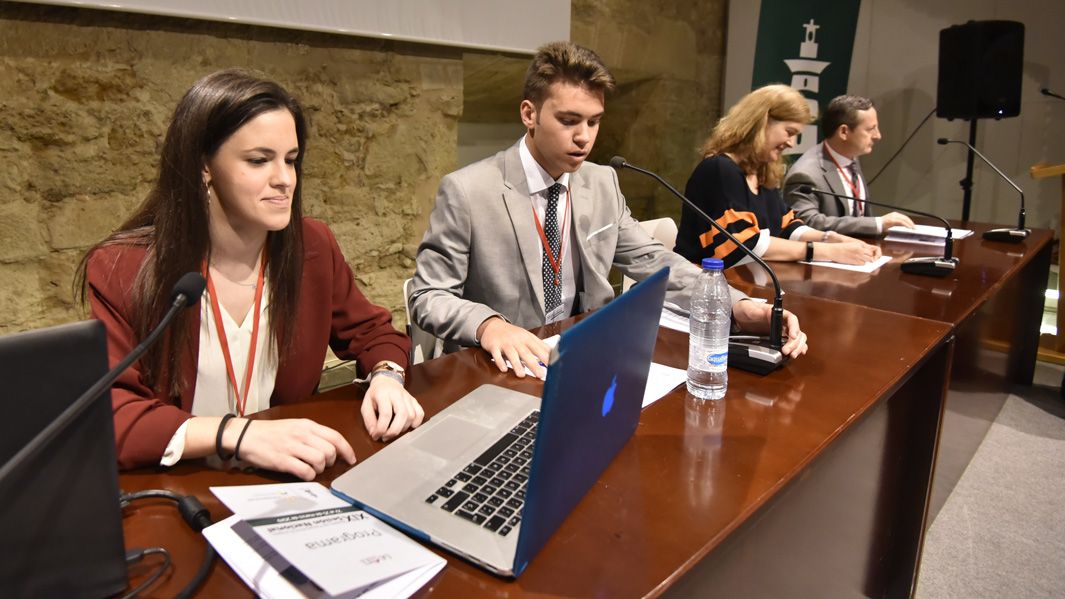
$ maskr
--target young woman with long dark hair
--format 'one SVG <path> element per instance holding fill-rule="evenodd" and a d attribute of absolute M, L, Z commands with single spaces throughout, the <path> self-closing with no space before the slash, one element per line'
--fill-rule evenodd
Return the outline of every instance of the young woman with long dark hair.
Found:
<path fill-rule="evenodd" d="M 238 69 L 211 74 L 195 83 L 178 104 L 163 142 L 157 180 L 144 202 L 117 231 L 88 251 L 79 274 L 83 297 L 108 330 L 110 362 L 115 364 L 148 333 L 168 308 L 171 287 L 187 271 L 203 272 L 208 282 L 199 310 L 188 310 L 178 316 L 161 343 L 121 376 L 111 390 L 119 465 L 126 468 L 157 464 L 168 466 L 180 460 L 215 455 L 310 480 L 338 458 L 353 464 L 355 457 L 350 444 L 336 431 L 308 420 L 247 420 L 244 415 L 309 396 L 317 386 L 327 344 L 342 358 L 356 359 L 360 373 L 371 378 L 360 412 L 372 438 L 388 440 L 421 423 L 424 414 L 419 404 L 402 386 L 410 341 L 392 327 L 390 312 L 369 302 L 359 289 L 333 235 L 325 224 L 302 216 L 301 177 L 307 127 L 299 104 L 279 85 Z"/>

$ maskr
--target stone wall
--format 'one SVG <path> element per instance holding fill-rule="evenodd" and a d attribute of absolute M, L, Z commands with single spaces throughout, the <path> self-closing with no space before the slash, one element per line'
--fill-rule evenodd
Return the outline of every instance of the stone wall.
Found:
<path fill-rule="evenodd" d="M 362 288 L 372 300 L 393 309 L 397 326 L 403 326 L 401 282 L 413 273 L 413 255 L 424 230 L 439 179 L 456 166 L 457 121 L 488 122 L 517 115 L 521 78 L 528 58 L 324 34 L 112 12 L 3 2 L 0 6 L 0 278 L 0 334 L 74 320 L 86 314 L 72 297 L 73 272 L 85 249 L 115 228 L 144 197 L 155 174 L 159 145 L 175 103 L 196 78 L 232 65 L 260 70 L 292 91 L 307 108 L 310 130 L 304 176 L 304 212 L 330 223 Z M 682 187 L 697 158 L 694 152 L 719 114 L 725 0 L 666 1 L 650 4 L 629 0 L 572 0 L 572 39 L 599 51 L 620 80 L 619 91 L 611 99 L 593 160 L 605 162 L 615 153 L 655 170 Z M 680 214 L 674 200 L 644 178 L 622 174 L 622 186 L 638 218 Z M 464 75 L 493 83 L 464 101 Z M 515 90 L 500 90 L 503 81 L 515 81 Z"/>
<path fill-rule="evenodd" d="M 613 155 L 622 155 L 632 163 L 655 171 L 682 190 L 698 159 L 698 150 L 721 113 L 721 88 L 724 59 L 727 0 L 661 0 L 655 3 L 636 0 L 572 0 L 572 39 L 597 51 L 614 73 L 619 83 L 618 91 L 607 101 L 606 115 L 591 160 L 606 164 Z M 619 179 L 633 214 L 640 220 L 669 216 L 679 223 L 680 209 L 677 199 L 651 179 L 631 172 L 622 172 Z"/>
<path fill-rule="evenodd" d="M 73 320 L 85 316 L 71 294 L 74 271 L 86 248 L 111 232 L 144 197 L 155 175 L 159 146 L 174 106 L 188 87 L 204 74 L 234 66 L 257 69 L 295 93 L 305 107 L 309 122 L 308 153 L 304 171 L 304 211 L 331 224 L 362 288 L 372 300 L 391 308 L 403 326 L 401 282 L 413 273 L 416 244 L 420 240 L 439 178 L 455 166 L 456 124 L 462 110 L 462 54 L 452 49 L 265 28 L 87 10 L 1 3 L 0 12 L 0 238 L 0 334 Z"/>

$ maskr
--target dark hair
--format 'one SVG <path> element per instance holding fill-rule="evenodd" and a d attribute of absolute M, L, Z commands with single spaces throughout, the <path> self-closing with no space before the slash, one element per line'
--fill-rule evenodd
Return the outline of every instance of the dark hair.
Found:
<path fill-rule="evenodd" d="M 822 115 L 821 122 L 822 134 L 825 139 L 832 137 L 842 125 L 847 125 L 851 129 L 857 128 L 859 121 L 858 111 L 873 109 L 873 103 L 870 99 L 859 96 L 849 95 L 841 95 L 831 100 Z"/>
<path fill-rule="evenodd" d="M 146 246 L 147 256 L 133 284 L 131 324 L 138 341 L 146 336 L 169 307 L 171 286 L 186 272 L 201 271 L 211 252 L 208 222 L 208 195 L 204 180 L 204 165 L 230 136 L 259 115 L 277 110 L 287 110 L 294 118 L 299 150 L 295 163 L 297 179 L 292 195 L 290 222 L 285 229 L 267 234 L 267 275 L 271 283 L 268 310 L 273 341 L 279 344 L 279 358 L 290 342 L 303 261 L 301 192 L 303 159 L 305 152 L 306 124 L 300 104 L 280 86 L 242 69 L 218 71 L 197 81 L 176 106 L 163 143 L 157 177 L 149 194 L 132 216 L 113 233 L 88 251 L 79 266 L 77 284 L 80 288 L 81 302 L 85 302 L 87 261 L 97 248 L 119 244 Z M 164 342 L 149 350 L 141 363 L 146 383 L 157 391 L 177 397 L 182 391 L 181 364 L 189 346 L 189 311 L 183 311 L 175 320 Z"/>
<path fill-rule="evenodd" d="M 559 80 L 583 87 L 595 92 L 607 93 L 613 91 L 616 81 L 595 51 L 567 41 L 547 43 L 538 49 L 527 71 L 524 86 L 524 98 L 537 106 L 541 105 L 549 86 Z"/>

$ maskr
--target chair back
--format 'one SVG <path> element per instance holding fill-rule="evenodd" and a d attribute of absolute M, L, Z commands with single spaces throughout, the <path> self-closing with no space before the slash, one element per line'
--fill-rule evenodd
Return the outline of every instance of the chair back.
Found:
<path fill-rule="evenodd" d="M 673 219 L 668 217 L 639 222 L 640 227 L 654 238 L 663 244 L 667 250 L 672 250 L 675 246 L 676 240 L 678 233 L 678 227 Z M 626 291 L 636 282 L 625 275 L 622 282 L 622 292 Z"/>

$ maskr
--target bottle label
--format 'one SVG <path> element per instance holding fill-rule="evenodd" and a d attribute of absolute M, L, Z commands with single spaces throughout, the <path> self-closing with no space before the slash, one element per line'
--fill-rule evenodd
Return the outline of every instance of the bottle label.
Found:
<path fill-rule="evenodd" d="M 707 355 L 706 360 L 709 367 L 707 370 L 711 372 L 721 372 L 726 370 L 728 354 L 726 351 L 721 353 Z"/>

